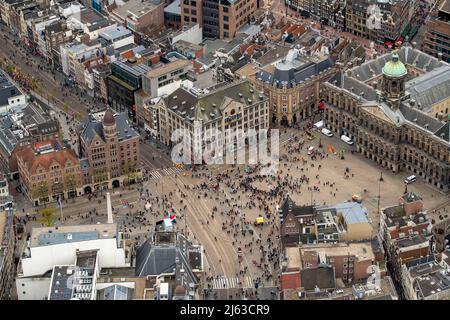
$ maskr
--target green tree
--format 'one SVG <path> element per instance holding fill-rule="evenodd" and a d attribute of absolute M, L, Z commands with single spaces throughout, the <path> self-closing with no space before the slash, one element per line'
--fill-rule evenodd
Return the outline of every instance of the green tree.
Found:
<path fill-rule="evenodd" d="M 138 179 L 139 175 L 139 173 L 134 163 L 127 163 L 124 168 L 123 170 L 123 174 L 127 175 L 128 181 L 130 184 L 130 181 L 135 180 L 135 181 Z"/>
<path fill-rule="evenodd" d="M 47 181 L 41 181 L 41 182 L 34 186 L 32 190 L 32 194 L 33 198 L 38 198 L 40 199 L 48 197 L 49 193 L 49 189 L 48 186 Z"/>
<path fill-rule="evenodd" d="M 106 171 L 102 169 L 97 169 L 94 171 L 93 178 L 93 183 L 101 183 L 108 180 L 108 175 Z"/>
<path fill-rule="evenodd" d="M 39 218 L 39 222 L 41 222 L 44 226 L 49 227 L 50 227 L 54 225 L 56 208 L 42 208 L 38 210 Z"/>
<path fill-rule="evenodd" d="M 77 186 L 77 180 L 75 175 L 73 174 L 67 174 L 66 176 L 65 183 L 65 187 L 68 192 L 75 191 Z"/>

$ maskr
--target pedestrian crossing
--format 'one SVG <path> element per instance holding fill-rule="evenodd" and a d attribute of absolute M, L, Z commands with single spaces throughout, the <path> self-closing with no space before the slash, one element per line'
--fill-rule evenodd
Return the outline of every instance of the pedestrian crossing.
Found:
<path fill-rule="evenodd" d="M 150 180 L 154 180 L 162 178 L 164 176 L 172 175 L 180 173 L 181 173 L 185 170 L 179 168 L 173 167 L 172 168 L 168 168 L 157 170 L 152 171 L 148 173 L 148 176 Z"/>
<path fill-rule="evenodd" d="M 254 286 L 252 278 L 249 276 L 245 276 L 247 277 L 233 277 L 231 278 L 227 277 L 223 277 L 215 278 L 211 281 L 213 290 L 214 289 L 221 289 L 242 288 L 253 288 Z M 238 282 L 243 281 L 240 283 Z"/>

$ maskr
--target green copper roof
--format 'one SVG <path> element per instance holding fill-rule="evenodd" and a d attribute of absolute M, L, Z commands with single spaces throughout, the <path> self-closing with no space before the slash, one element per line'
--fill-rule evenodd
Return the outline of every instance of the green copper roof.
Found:
<path fill-rule="evenodd" d="M 406 75 L 407 74 L 407 70 L 404 64 L 401 62 L 397 53 L 393 53 L 392 56 L 391 60 L 387 62 L 383 68 L 383 74 L 390 77 L 402 77 Z"/>

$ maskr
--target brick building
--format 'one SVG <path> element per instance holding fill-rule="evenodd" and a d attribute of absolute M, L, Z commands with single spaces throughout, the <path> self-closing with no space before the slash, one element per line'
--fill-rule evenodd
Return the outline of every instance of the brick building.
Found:
<path fill-rule="evenodd" d="M 57 140 L 48 140 L 50 141 L 37 142 L 20 147 L 16 155 L 19 175 L 21 184 L 27 196 L 35 205 L 39 205 L 50 202 L 54 202 L 60 197 L 67 199 L 78 196 L 82 194 L 82 184 L 80 162 L 74 151 L 70 149 L 65 148 L 63 144 Z"/>
<path fill-rule="evenodd" d="M 319 111 L 320 88 L 321 84 L 328 80 L 334 75 L 335 71 L 332 61 L 326 57 L 308 57 L 302 54 L 297 50 L 293 48 L 284 59 L 276 64 L 263 67 L 256 75 L 254 81 L 258 89 L 264 91 L 265 95 L 269 97 L 269 103 L 271 114 L 271 121 L 272 125 L 278 125 L 291 126 L 311 116 Z"/>
<path fill-rule="evenodd" d="M 340 278 L 345 282 L 349 283 L 366 279 L 369 276 L 368 269 L 371 265 L 375 263 L 375 257 L 370 242 L 365 243 L 357 243 L 332 245 L 305 246 L 300 248 L 300 257 L 302 269 L 313 268 L 323 265 L 334 266 L 336 278 Z"/>
<path fill-rule="evenodd" d="M 257 0 L 252 0 L 181 0 L 181 21 L 183 24 L 190 23 L 199 23 L 203 29 L 203 36 L 211 38 L 230 39 L 234 38 L 237 30 L 248 23 L 253 13 L 257 8 Z"/>
<path fill-rule="evenodd" d="M 426 31 L 423 42 L 422 46 L 422 50 L 427 53 L 436 57 L 442 57 L 443 60 L 450 63 L 450 0 L 446 0 L 442 2 L 442 3 L 436 13 L 432 14 L 426 24 Z"/>
<path fill-rule="evenodd" d="M 84 192 L 89 193 L 95 190 L 110 188 L 115 188 L 128 183 L 132 183 L 138 180 L 138 167 L 140 159 L 139 136 L 137 132 L 133 129 L 124 113 L 116 114 L 109 108 L 104 113 L 100 113 L 96 115 L 90 114 L 88 118 L 78 126 L 77 131 L 80 149 L 79 153 L 82 158 Z"/>
<path fill-rule="evenodd" d="M 139 0 L 130 0 L 123 5 L 112 11 L 111 16 L 112 18 L 125 26 L 134 32 L 139 33 L 144 33 L 152 29 L 158 29 L 164 26 L 164 9 L 165 1 L 157 0 L 149 0 L 145 1 Z"/>

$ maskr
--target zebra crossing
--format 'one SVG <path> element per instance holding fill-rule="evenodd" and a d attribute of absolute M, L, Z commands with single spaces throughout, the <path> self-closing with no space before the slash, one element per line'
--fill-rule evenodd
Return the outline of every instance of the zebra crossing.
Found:
<path fill-rule="evenodd" d="M 249 276 L 247 276 L 243 278 L 244 279 L 237 277 L 231 277 L 233 278 L 226 277 L 222 277 L 216 278 L 212 280 L 212 288 L 215 289 L 221 289 L 242 288 L 253 288 L 254 286 L 252 278 Z M 242 283 L 238 282 L 242 281 Z"/>
<path fill-rule="evenodd" d="M 173 168 L 168 168 L 157 170 L 152 171 L 148 173 L 150 181 L 151 180 L 153 180 L 163 178 L 161 177 L 166 176 L 180 173 L 184 171 L 183 169 L 172 167 Z"/>

